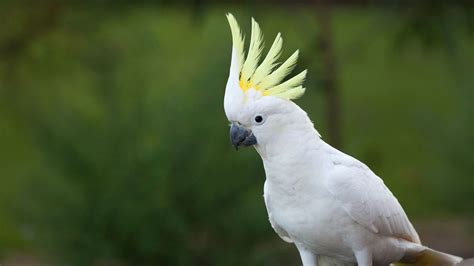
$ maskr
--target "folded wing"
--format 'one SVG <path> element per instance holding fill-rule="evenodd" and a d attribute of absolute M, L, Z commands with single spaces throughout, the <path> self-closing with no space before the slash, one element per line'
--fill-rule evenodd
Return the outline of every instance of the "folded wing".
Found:
<path fill-rule="evenodd" d="M 331 152 L 330 156 L 333 164 L 327 184 L 328 189 L 341 203 L 344 210 L 359 224 L 378 234 L 400 238 L 416 243 L 420 243 L 419 237 L 400 204 L 389 189 L 385 185 L 381 179 L 377 176 L 365 165 L 359 161 L 349 156 L 339 152 Z"/>

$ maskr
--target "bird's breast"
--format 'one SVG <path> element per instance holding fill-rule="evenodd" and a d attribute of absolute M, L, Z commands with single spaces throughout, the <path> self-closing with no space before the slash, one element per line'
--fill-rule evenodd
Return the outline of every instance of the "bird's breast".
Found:
<path fill-rule="evenodd" d="M 293 241 L 307 244 L 320 254 L 325 254 L 329 255 L 341 251 L 345 245 L 344 240 L 344 230 L 347 230 L 347 223 L 351 223 L 335 201 L 317 188 L 312 188 L 315 184 L 303 182 L 305 189 L 299 190 L 295 193 L 289 192 L 274 185 L 268 179 L 265 184 L 264 195 L 270 222 L 277 233 L 284 239 L 289 238 Z M 352 257 L 349 247 L 346 252 L 348 257 Z"/>

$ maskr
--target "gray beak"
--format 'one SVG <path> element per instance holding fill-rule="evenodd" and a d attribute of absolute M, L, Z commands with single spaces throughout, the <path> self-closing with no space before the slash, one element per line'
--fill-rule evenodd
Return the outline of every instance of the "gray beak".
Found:
<path fill-rule="evenodd" d="M 230 135 L 231 143 L 237 151 L 239 146 L 249 146 L 257 144 L 257 140 L 255 136 L 253 135 L 252 131 L 238 125 L 237 123 L 233 122 L 230 128 Z"/>

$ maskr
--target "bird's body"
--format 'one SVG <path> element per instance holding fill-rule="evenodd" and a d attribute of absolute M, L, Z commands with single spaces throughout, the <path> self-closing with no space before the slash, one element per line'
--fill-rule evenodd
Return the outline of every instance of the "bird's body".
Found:
<path fill-rule="evenodd" d="M 463 260 L 458 257 L 432 250 L 422 245 L 416 232 L 400 204 L 381 179 L 364 164 L 356 159 L 337 150 L 323 141 L 306 113 L 291 100 L 301 96 L 305 90 L 302 85 L 306 74 L 306 70 L 282 83 L 283 80 L 293 68 L 299 52 L 296 52 L 282 64 L 275 63 L 281 53 L 282 41 L 279 33 L 264 60 L 258 65 L 262 48 L 263 38 L 258 24 L 252 19 L 252 31 L 249 53 L 245 59 L 243 49 L 244 45 L 239 26 L 232 15 L 228 15 L 233 38 L 232 61 L 224 99 L 224 107 L 228 120 L 232 123 L 230 132 L 232 144 L 237 148 L 241 146 L 254 146 L 262 158 L 266 175 L 264 190 L 264 197 L 271 225 L 283 240 L 295 243 L 305 266 L 320 265 L 387 265 L 393 262 L 416 263 L 423 265 L 453 265 Z"/>
<path fill-rule="evenodd" d="M 376 263 L 385 264 L 399 260 L 405 255 L 405 249 L 414 247 L 404 237 L 417 243 L 419 240 L 417 235 L 395 197 L 390 193 L 381 180 L 367 166 L 355 159 L 335 149 L 323 141 L 303 111 L 294 105 L 295 111 L 288 114 L 302 117 L 302 119 L 293 119 L 301 126 L 297 127 L 286 127 L 290 131 L 281 133 L 295 136 L 282 138 L 282 143 L 275 139 L 264 149 L 257 143 L 256 148 L 263 160 L 266 176 L 264 188 L 264 198 L 271 224 L 280 237 L 289 242 L 294 242 L 299 248 L 323 255 L 339 259 L 344 262 L 356 262 L 355 252 L 369 252 L 376 255 L 373 259 Z M 352 197 L 347 193 L 357 193 L 358 190 L 367 195 L 367 199 L 378 198 L 390 202 L 387 206 L 395 206 L 395 210 L 387 211 L 387 217 L 376 217 L 377 213 L 367 213 L 372 206 L 381 202 L 365 201 L 350 202 L 355 206 L 348 206 L 347 198 Z M 385 219 L 389 222 L 382 228 L 372 228 L 373 224 L 378 222 L 377 219 Z M 366 216 L 359 219 L 350 214 L 355 211 L 359 211 Z M 404 227 L 389 224 L 397 219 L 402 220 Z M 386 231 L 386 235 L 375 231 Z M 388 231 L 393 230 L 392 235 Z"/>
<path fill-rule="evenodd" d="M 264 188 L 264 196 L 270 222 L 277 233 L 286 241 L 293 242 L 298 246 L 315 254 L 321 254 L 349 262 L 356 262 L 355 251 L 367 252 L 384 255 L 376 260 L 382 264 L 400 260 L 404 255 L 407 247 L 403 245 L 408 241 L 402 237 L 419 242 L 418 236 L 396 199 L 385 186 L 380 178 L 375 175 L 367 166 L 355 159 L 335 149 L 323 141 L 304 112 L 294 104 L 294 111 L 286 114 L 288 116 L 296 116 L 292 120 L 300 126 L 286 127 L 277 134 L 288 136 L 263 148 L 258 143 L 255 147 L 263 159 L 266 176 Z M 375 203 L 372 198 L 381 198 L 396 209 L 385 212 L 386 217 L 376 217 L 385 213 L 369 213 Z M 372 227 L 382 218 L 388 222 L 381 228 Z M 360 211 L 364 216 L 359 219 L 352 212 Z M 347 202 L 353 197 L 361 198 L 361 201 Z M 366 197 L 361 197 L 360 193 L 364 193 Z M 401 225 L 391 223 L 401 222 Z M 383 250 L 390 250 L 389 254 Z M 353 193 L 345 196 L 344 193 Z M 364 202 L 364 198 L 370 199 Z"/>

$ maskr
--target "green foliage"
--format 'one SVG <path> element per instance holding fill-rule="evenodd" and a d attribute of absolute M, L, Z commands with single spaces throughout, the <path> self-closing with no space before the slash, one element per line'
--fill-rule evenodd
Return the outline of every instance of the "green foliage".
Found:
<path fill-rule="evenodd" d="M 47 254 L 51 260 L 76 265 L 102 264 L 137 265 L 288 265 L 296 255 L 292 247 L 279 241 L 267 222 L 262 196 L 264 174 L 258 154 L 250 149 L 234 153 L 229 143 L 227 122 L 223 110 L 223 93 L 229 68 L 231 40 L 223 9 L 208 9 L 198 21 L 189 10 L 122 6 L 109 10 L 77 7 L 56 12 L 55 22 L 30 39 L 24 47 L 0 62 L 0 249 L 0 257 L 16 250 L 34 249 Z M 387 19 L 376 34 L 370 34 L 370 45 L 348 55 L 359 33 L 384 16 L 373 11 L 361 12 L 339 10 L 335 18 L 335 43 L 340 62 L 344 137 L 347 151 L 364 161 L 383 177 L 412 217 L 440 213 L 472 215 L 472 158 L 469 145 L 473 140 L 472 123 L 467 123 L 470 102 L 465 100 L 473 78 L 454 72 L 452 66 L 462 64 L 464 69 L 473 69 L 472 60 L 450 61 L 451 57 L 442 50 L 423 53 L 422 47 L 410 46 L 401 51 L 393 52 L 394 17 Z M 302 10 L 289 15 L 277 10 L 258 18 L 268 37 L 281 30 L 285 41 L 285 56 L 301 46 L 303 61 L 317 63 L 318 57 L 312 52 L 314 25 L 312 14 Z M 320 131 L 324 133 L 322 90 L 318 90 L 317 72 L 310 71 L 306 94 L 298 103 L 308 111 Z M 472 51 L 466 50 L 473 41 L 457 33 L 458 52 L 472 59 Z M 4 25 L 11 34 L 1 35 L 0 41 L 8 42 L 11 35 L 21 35 L 28 26 Z M 286 16 L 284 22 L 271 23 L 275 17 Z"/>

